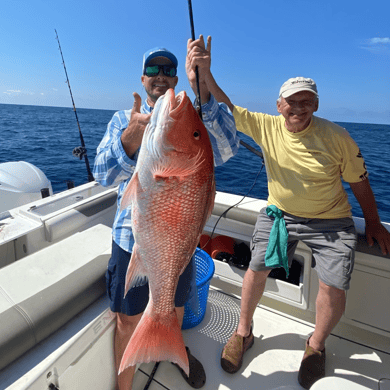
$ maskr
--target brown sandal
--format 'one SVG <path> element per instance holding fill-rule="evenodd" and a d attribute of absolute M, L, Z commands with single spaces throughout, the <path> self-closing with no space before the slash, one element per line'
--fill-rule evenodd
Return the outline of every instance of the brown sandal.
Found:
<path fill-rule="evenodd" d="M 318 351 L 309 346 L 310 336 L 306 342 L 306 347 L 304 355 L 301 364 L 298 375 L 298 382 L 303 388 L 308 389 L 318 380 L 325 376 L 325 362 L 326 358 L 325 351 L 325 347 L 322 351 Z"/>
<path fill-rule="evenodd" d="M 243 362 L 243 357 L 246 351 L 253 346 L 254 342 L 254 338 L 251 326 L 250 333 L 247 337 L 243 337 L 237 334 L 236 330 L 226 344 L 222 352 L 221 359 L 221 365 L 224 370 L 229 373 L 234 373 L 238 371 L 241 367 Z"/>

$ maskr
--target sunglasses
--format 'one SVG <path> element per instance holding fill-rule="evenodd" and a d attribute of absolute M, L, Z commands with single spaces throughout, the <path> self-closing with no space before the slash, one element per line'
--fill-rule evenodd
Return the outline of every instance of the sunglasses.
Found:
<path fill-rule="evenodd" d="M 144 73 L 146 76 L 151 77 L 157 76 L 159 74 L 160 70 L 162 70 L 164 75 L 168 77 L 175 77 L 177 73 L 177 70 L 174 66 L 170 65 L 155 65 L 151 66 L 147 66 Z"/>

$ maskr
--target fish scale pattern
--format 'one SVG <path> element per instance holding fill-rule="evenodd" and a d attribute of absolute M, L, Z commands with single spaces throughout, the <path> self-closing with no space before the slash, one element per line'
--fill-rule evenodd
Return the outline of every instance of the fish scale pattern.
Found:
<path fill-rule="evenodd" d="M 122 207 L 132 206 L 133 228 L 135 244 L 126 279 L 128 283 L 146 275 L 149 281 L 150 297 L 147 307 L 125 351 L 121 364 L 120 371 L 131 365 L 145 362 L 167 360 L 176 363 L 188 374 L 188 358 L 174 307 L 176 288 L 180 275 L 188 264 L 197 246 L 201 233 L 214 205 L 215 189 L 213 152 L 207 131 L 186 94 L 182 92 L 175 98 L 173 90 L 169 90 L 156 104 L 149 124 L 145 131 L 135 171 L 122 199 Z"/>

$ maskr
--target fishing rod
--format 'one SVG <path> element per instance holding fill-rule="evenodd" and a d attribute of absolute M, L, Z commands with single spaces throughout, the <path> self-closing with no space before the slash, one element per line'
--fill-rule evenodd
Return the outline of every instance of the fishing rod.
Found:
<path fill-rule="evenodd" d="M 195 72 L 196 77 L 197 95 L 197 106 L 196 108 L 202 120 L 201 103 L 200 93 L 199 80 L 199 73 L 198 68 L 196 65 Z M 192 1 L 188 0 L 188 5 L 190 21 L 191 29 L 192 40 L 195 40 L 195 35 L 194 24 L 192 6 Z M 249 150 L 263 159 L 263 154 L 245 142 L 240 139 L 240 144 Z"/>
<path fill-rule="evenodd" d="M 202 118 L 201 107 L 200 93 L 199 82 L 199 75 L 198 68 L 196 65 L 195 72 L 196 76 L 197 92 L 197 101 L 199 105 L 197 109 L 201 118 Z M 188 0 L 189 15 L 190 17 L 191 30 L 192 40 L 195 40 L 195 34 L 193 17 L 192 4 L 191 0 Z M 240 144 L 246 148 L 253 153 L 257 155 L 263 159 L 263 153 L 259 151 L 240 139 Z"/>
<path fill-rule="evenodd" d="M 61 48 L 60 43 L 56 29 L 55 28 L 56 37 L 59 46 L 60 54 L 61 52 L 62 61 L 66 77 L 66 82 L 68 85 L 73 106 L 73 111 L 74 111 L 78 127 L 81 144 L 81 147 L 77 147 L 73 150 L 72 154 L 80 159 L 80 160 L 84 158 L 88 175 L 88 182 L 94 181 L 94 178 L 90 168 L 87 152 L 84 141 L 80 126 L 76 109 L 73 97 L 69 80 L 62 51 Z"/>
<path fill-rule="evenodd" d="M 256 149 L 242 140 L 241 138 L 240 140 L 240 144 L 242 145 L 250 151 L 258 156 L 264 160 L 264 158 L 262 152 Z"/>
<path fill-rule="evenodd" d="M 199 83 L 199 75 L 198 66 L 195 67 L 196 82 L 197 90 L 196 107 L 196 111 L 197 109 L 199 115 L 203 122 L 203 120 L 201 106 L 200 88 Z M 192 4 L 191 0 L 188 0 L 189 18 L 190 16 L 191 33 L 192 39 L 194 42 L 195 38 L 195 34 L 193 17 Z"/>
<path fill-rule="evenodd" d="M 220 219 L 227 214 L 227 213 L 232 207 L 236 206 L 243 201 L 250 192 L 254 186 L 256 182 L 258 176 L 262 169 L 264 165 L 264 160 L 262 152 L 259 151 L 240 139 L 240 144 L 246 148 L 253 153 L 262 158 L 263 162 L 262 166 L 255 179 L 255 180 L 247 194 L 236 204 L 227 209 L 224 213 L 220 216 L 215 225 L 212 233 L 209 240 L 210 241 L 216 227 Z M 199 82 L 199 75 L 198 68 L 196 65 L 195 72 L 196 76 L 197 94 L 197 102 L 198 106 L 196 108 L 202 120 L 201 105 L 200 93 Z M 189 15 L 190 19 L 191 29 L 192 40 L 195 40 L 195 34 L 193 17 L 192 4 L 191 0 L 188 0 Z M 208 245 L 206 243 L 204 246 Z"/>

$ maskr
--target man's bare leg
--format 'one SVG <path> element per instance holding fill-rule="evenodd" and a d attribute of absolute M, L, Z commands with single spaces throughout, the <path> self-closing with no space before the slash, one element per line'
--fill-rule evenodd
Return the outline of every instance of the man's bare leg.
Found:
<path fill-rule="evenodd" d="M 115 359 L 116 372 L 118 373 L 121 361 L 123 355 L 127 345 L 136 327 L 142 316 L 142 313 L 134 316 L 128 316 L 121 313 L 117 313 L 117 323 L 115 333 L 114 345 Z M 135 371 L 135 366 L 130 366 L 123 371 L 117 378 L 117 388 L 120 390 L 131 390 L 132 386 L 133 379 Z"/>
<path fill-rule="evenodd" d="M 317 351 L 322 351 L 325 347 L 325 341 L 339 321 L 345 309 L 346 300 L 345 291 L 337 288 L 328 286 L 320 280 L 319 282 L 319 289 L 316 302 L 316 321 L 315 330 L 309 341 L 309 345 Z"/>
<path fill-rule="evenodd" d="M 245 274 L 242 287 L 241 308 L 239 324 L 237 330 L 238 334 L 243 337 L 247 337 L 250 333 L 251 324 L 254 313 L 258 303 L 262 296 L 264 292 L 267 277 L 271 270 L 259 271 L 254 271 L 248 268 Z"/>

